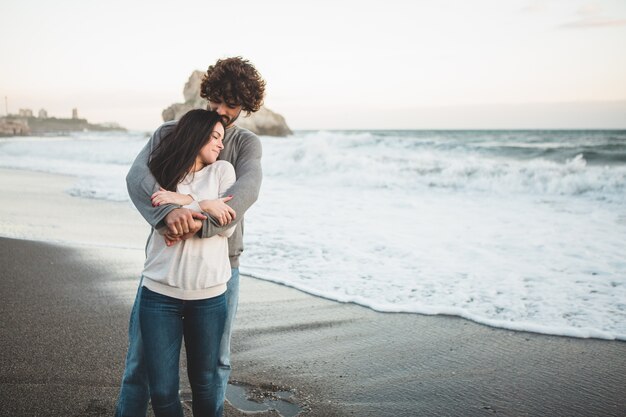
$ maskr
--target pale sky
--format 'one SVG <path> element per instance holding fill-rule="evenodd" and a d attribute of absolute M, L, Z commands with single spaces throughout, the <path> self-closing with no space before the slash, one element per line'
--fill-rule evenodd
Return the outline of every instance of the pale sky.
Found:
<path fill-rule="evenodd" d="M 161 123 L 161 111 L 172 103 L 183 101 L 182 88 L 193 69 L 204 70 L 218 58 L 239 55 L 252 61 L 268 82 L 266 106 L 284 116 L 291 129 L 618 128 L 626 128 L 626 1 L 622 0 L 344 0 L 241 0 L 236 2 L 135 0 L 94 1 L 90 0 L 0 0 L 0 116 L 5 114 L 4 96 L 8 97 L 9 113 L 17 113 L 18 108 L 47 109 L 50 116 L 69 117 L 74 106 L 91 122 L 115 121 L 130 129 L 153 130 Z"/>

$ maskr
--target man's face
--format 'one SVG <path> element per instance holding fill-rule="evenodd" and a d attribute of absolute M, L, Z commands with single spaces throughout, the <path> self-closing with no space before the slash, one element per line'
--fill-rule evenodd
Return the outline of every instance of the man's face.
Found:
<path fill-rule="evenodd" d="M 227 128 L 231 126 L 239 116 L 242 110 L 242 106 L 238 104 L 233 103 L 229 103 L 224 100 L 220 97 L 213 97 L 209 99 L 209 109 L 215 111 L 223 118 L 224 124 Z"/>

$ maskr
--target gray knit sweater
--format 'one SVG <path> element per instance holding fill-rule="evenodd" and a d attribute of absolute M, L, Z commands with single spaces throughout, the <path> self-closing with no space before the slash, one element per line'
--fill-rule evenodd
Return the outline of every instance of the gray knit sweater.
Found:
<path fill-rule="evenodd" d="M 213 236 L 236 224 L 240 225 L 229 239 L 229 254 L 231 267 L 235 268 L 239 266 L 239 256 L 243 250 L 243 220 L 245 212 L 257 200 L 262 180 L 262 171 L 261 164 L 262 148 L 259 138 L 253 133 L 236 125 L 227 129 L 223 141 L 224 148 L 221 152 L 218 159 L 228 161 L 234 166 L 237 178 L 235 184 L 227 191 L 226 195 L 234 195 L 233 199 L 227 203 L 236 211 L 236 221 L 224 227 L 220 227 L 216 221 L 209 216 L 203 223 L 202 231 L 198 234 L 204 238 Z M 140 152 L 133 163 L 126 177 L 127 187 L 131 200 L 140 213 L 153 228 L 165 227 L 164 219 L 169 212 L 179 206 L 173 205 L 164 205 L 157 207 L 152 207 L 150 196 L 158 189 L 158 184 L 148 168 L 149 157 L 152 151 L 164 136 L 168 134 L 174 129 L 177 122 L 173 121 L 162 124 L 154 133 L 146 145 Z"/>

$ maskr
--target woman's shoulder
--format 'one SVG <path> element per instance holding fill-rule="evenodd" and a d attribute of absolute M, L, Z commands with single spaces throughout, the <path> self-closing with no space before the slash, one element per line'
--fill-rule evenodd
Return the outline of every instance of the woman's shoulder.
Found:
<path fill-rule="evenodd" d="M 190 175 L 194 178 L 203 178 L 207 176 L 211 177 L 216 176 L 218 177 L 224 175 L 224 173 L 234 172 L 234 167 L 228 161 L 218 160 L 206 166 L 200 170 L 191 174 Z"/>
<path fill-rule="evenodd" d="M 231 170 L 234 171 L 234 169 L 233 165 L 229 162 L 225 160 L 218 160 L 211 164 L 212 168 L 220 172 L 229 171 Z"/>
<path fill-rule="evenodd" d="M 202 176 L 207 175 L 220 181 L 225 178 L 235 177 L 235 171 L 234 167 L 230 162 L 223 160 L 218 160 L 204 168 L 206 174 Z"/>

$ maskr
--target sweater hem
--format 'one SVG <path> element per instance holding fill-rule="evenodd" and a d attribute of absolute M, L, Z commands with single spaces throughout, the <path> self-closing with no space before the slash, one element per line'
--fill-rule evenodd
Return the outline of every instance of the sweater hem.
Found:
<path fill-rule="evenodd" d="M 194 300 L 214 298 L 226 292 L 227 288 L 227 282 L 206 288 L 194 290 L 188 290 L 170 286 L 153 280 L 144 276 L 143 279 L 142 285 L 152 291 L 170 297 L 185 300 Z"/>

